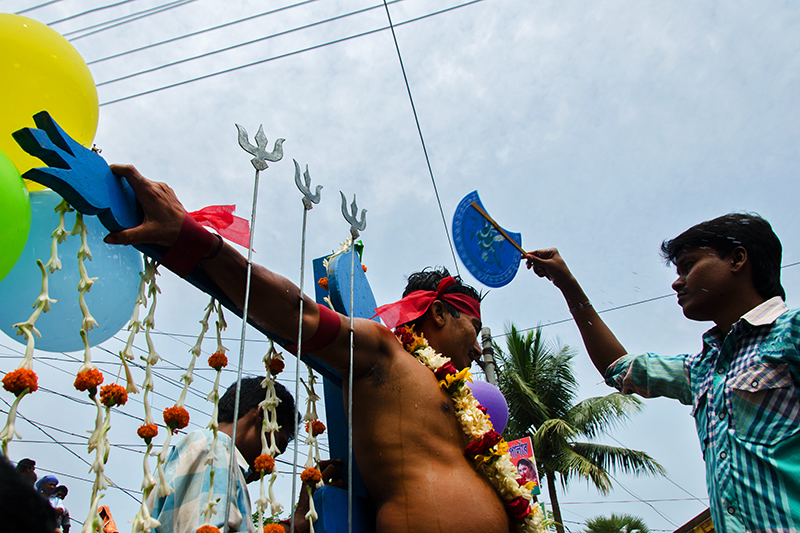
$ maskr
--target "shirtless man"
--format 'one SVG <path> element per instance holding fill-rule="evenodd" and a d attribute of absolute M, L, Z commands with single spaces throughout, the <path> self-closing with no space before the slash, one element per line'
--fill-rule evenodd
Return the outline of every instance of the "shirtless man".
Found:
<path fill-rule="evenodd" d="M 421 528 L 426 531 L 465 533 L 508 532 L 512 526 L 499 495 L 463 454 L 467 441 L 455 416 L 452 402 L 431 371 L 408 354 L 387 327 L 370 320 L 354 320 L 353 392 L 353 437 L 354 455 L 377 513 L 377 530 L 381 533 L 407 532 Z M 191 224 L 174 192 L 165 184 L 148 181 L 131 166 L 111 166 L 114 173 L 127 179 L 144 209 L 144 220 L 140 226 L 106 236 L 106 242 L 113 244 L 152 243 L 197 255 L 209 277 L 241 308 L 245 291 L 246 259 L 231 246 L 212 234 L 198 236 L 186 226 Z M 481 326 L 478 295 L 474 289 L 458 283 L 439 294 L 435 291 L 447 271 L 422 273 L 422 277 L 410 276 L 409 281 L 419 283 L 419 287 L 408 286 L 406 293 L 421 288 L 435 294 L 429 307 L 414 322 L 434 349 L 450 358 L 458 370 L 469 367 L 481 354 L 477 339 Z M 285 339 L 297 338 L 300 291 L 291 281 L 262 267 L 253 264 L 249 317 L 267 330 Z M 318 305 L 304 295 L 303 348 L 347 377 L 349 373 L 349 319 Z M 457 300 L 470 300 L 466 307 Z"/>

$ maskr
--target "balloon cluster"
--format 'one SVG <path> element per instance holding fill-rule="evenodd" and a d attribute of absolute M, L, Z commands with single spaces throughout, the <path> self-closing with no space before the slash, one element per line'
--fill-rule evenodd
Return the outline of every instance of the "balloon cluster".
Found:
<path fill-rule="evenodd" d="M 4 303 L 0 310 L 0 330 L 24 344 L 24 339 L 15 335 L 11 325 L 25 319 L 39 291 L 42 277 L 36 265 L 36 258 L 45 261 L 50 256 L 51 232 L 57 227 L 58 217 L 52 210 L 61 199 L 57 194 L 21 177 L 27 170 L 43 164 L 22 150 L 11 136 L 13 132 L 26 127 L 35 127 L 32 116 L 41 111 L 46 110 L 72 138 L 88 147 L 94 139 L 99 113 L 97 91 L 89 68 L 75 48 L 61 35 L 44 24 L 26 17 L 12 14 L 0 14 L 0 118 L 0 297 Z M 100 320 L 100 327 L 91 332 L 92 345 L 107 340 L 124 326 L 135 301 L 142 263 L 140 254 L 134 250 L 107 246 L 101 240 L 106 231 L 94 217 L 87 217 L 89 246 L 92 250 L 91 274 L 100 278 L 87 295 L 87 303 Z M 72 351 L 84 348 L 79 333 L 81 317 L 77 292 L 78 269 L 76 255 L 80 238 L 75 236 L 59 246 L 63 269 L 50 277 L 50 296 L 57 301 L 36 326 L 42 335 L 35 348 L 50 351 Z"/>

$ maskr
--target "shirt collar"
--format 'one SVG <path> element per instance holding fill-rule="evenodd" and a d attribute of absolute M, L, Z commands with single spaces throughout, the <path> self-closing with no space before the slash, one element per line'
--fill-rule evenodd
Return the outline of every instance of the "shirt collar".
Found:
<path fill-rule="evenodd" d="M 788 311 L 788 307 L 780 296 L 775 296 L 752 309 L 741 318 L 754 326 L 759 326 L 773 323 L 778 317 Z"/>

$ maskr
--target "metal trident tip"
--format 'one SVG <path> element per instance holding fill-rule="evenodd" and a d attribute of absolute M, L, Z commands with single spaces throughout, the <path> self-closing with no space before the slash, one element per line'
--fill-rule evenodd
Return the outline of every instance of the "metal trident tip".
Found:
<path fill-rule="evenodd" d="M 354 240 L 359 235 L 359 231 L 363 231 L 366 227 L 366 216 L 367 210 L 365 209 L 361 211 L 361 220 L 357 220 L 358 210 L 355 193 L 350 207 L 352 212 L 348 213 L 347 208 L 346 199 L 344 193 L 340 191 L 340 193 L 342 200 L 342 212 L 344 217 L 351 225 L 351 234 Z"/>
<path fill-rule="evenodd" d="M 307 164 L 306 169 L 303 175 L 304 180 L 301 182 L 300 175 L 300 167 L 296 160 L 293 159 L 295 167 L 295 182 L 298 188 L 304 194 L 303 203 L 307 211 L 312 208 L 312 203 L 317 204 L 320 200 L 320 192 L 323 187 L 322 185 L 317 185 L 315 193 L 313 195 L 310 190 L 310 184 L 311 180 Z"/>
<path fill-rule="evenodd" d="M 249 141 L 248 134 L 244 127 L 240 126 L 239 124 L 235 124 L 238 131 L 238 143 L 243 149 L 254 156 L 251 162 L 257 171 L 262 171 L 269 167 L 266 161 L 275 162 L 280 161 L 283 156 L 282 144 L 286 139 L 280 138 L 276 141 L 272 152 L 266 151 L 268 141 L 263 131 L 263 125 L 260 125 L 257 133 L 254 138 L 256 144 L 254 147 Z"/>

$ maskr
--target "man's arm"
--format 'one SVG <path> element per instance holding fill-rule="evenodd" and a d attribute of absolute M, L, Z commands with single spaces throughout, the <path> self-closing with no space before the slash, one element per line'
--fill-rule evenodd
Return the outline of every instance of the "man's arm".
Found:
<path fill-rule="evenodd" d="M 526 255 L 527 268 L 533 270 L 538 276 L 549 278 L 562 293 L 578 327 L 588 353 L 599 372 L 604 376 L 609 365 L 627 353 L 625 349 L 612 332 L 599 316 L 587 297 L 576 278 L 572 274 L 556 248 L 532 251 Z"/>
<path fill-rule="evenodd" d="M 143 222 L 137 227 L 110 234 L 105 239 L 108 244 L 130 244 L 147 243 L 171 247 L 179 238 L 184 215 L 184 208 L 172 189 L 165 184 L 148 180 L 132 166 L 112 165 L 113 173 L 125 177 L 135 193 L 144 211 Z M 298 287 L 286 278 L 258 265 L 252 265 L 249 316 L 265 329 L 287 340 L 296 340 L 299 320 L 300 291 Z M 213 259 L 203 260 L 203 267 L 211 278 L 239 309 L 243 309 L 246 281 L 247 259 L 225 242 L 222 248 Z M 337 336 L 326 346 L 313 354 L 341 372 L 347 370 L 349 363 L 349 323 L 345 316 L 337 315 L 341 325 Z M 359 354 L 377 354 L 385 351 L 386 336 L 377 333 L 377 322 L 357 319 L 354 325 L 355 334 L 358 338 L 357 349 Z M 303 342 L 313 337 L 320 325 L 320 307 L 312 300 L 304 295 Z M 366 355 L 354 359 L 354 373 L 359 374 L 368 364 Z"/>

